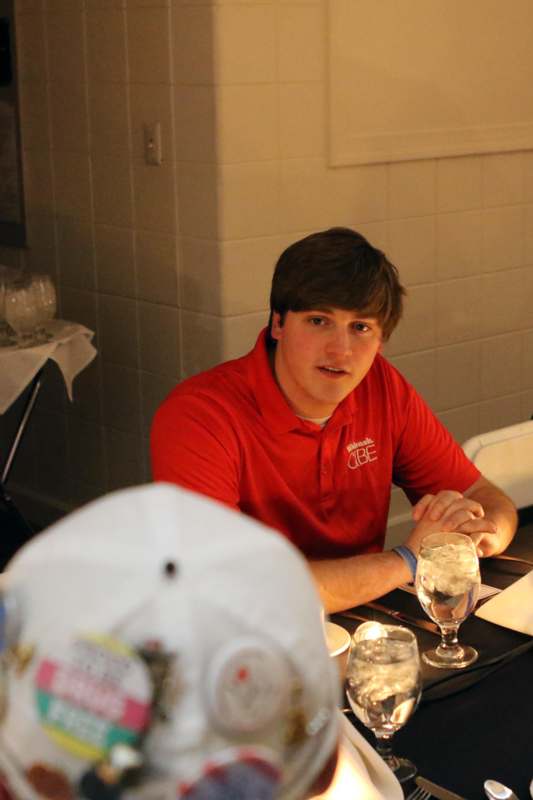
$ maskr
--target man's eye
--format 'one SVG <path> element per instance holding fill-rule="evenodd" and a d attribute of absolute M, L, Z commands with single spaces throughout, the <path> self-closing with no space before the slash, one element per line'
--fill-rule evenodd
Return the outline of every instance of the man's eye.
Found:
<path fill-rule="evenodd" d="M 319 317 L 311 317 L 309 320 L 310 324 L 314 326 L 319 326 L 323 325 L 325 321 L 323 318 Z"/>
<path fill-rule="evenodd" d="M 360 322 L 356 323 L 355 323 L 354 327 L 356 331 L 362 332 L 366 332 L 370 331 L 370 327 L 365 323 Z"/>

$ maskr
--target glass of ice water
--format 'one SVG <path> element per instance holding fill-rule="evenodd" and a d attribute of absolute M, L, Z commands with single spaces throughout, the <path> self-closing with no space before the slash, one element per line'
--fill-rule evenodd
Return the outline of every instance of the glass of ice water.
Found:
<path fill-rule="evenodd" d="M 421 654 L 424 661 L 434 667 L 449 669 L 461 669 L 473 663 L 478 657 L 477 651 L 472 647 L 458 644 L 458 627 L 474 609 L 479 595 L 480 583 L 479 562 L 474 543 L 468 536 L 459 533 L 441 532 L 428 535 L 422 540 L 418 560 L 416 579 L 416 587 L 418 598 L 426 614 L 439 626 L 441 633 L 441 642 L 437 647 Z"/>
<path fill-rule="evenodd" d="M 38 321 L 38 310 L 31 284 L 30 276 L 24 276 L 10 284 L 7 288 L 5 294 L 5 316 L 8 323 L 15 332 L 17 345 L 21 347 L 29 347 L 36 344 L 35 331 Z"/>
<path fill-rule="evenodd" d="M 13 332 L 7 321 L 6 314 L 6 306 L 7 304 L 6 297 L 8 290 L 14 282 L 21 278 L 22 273 L 19 268 L 11 267 L 0 265 L 0 346 L 8 346 L 14 343 L 12 336 Z"/>
<path fill-rule="evenodd" d="M 393 752 L 392 742 L 395 732 L 403 726 L 414 712 L 420 699 L 421 689 L 420 662 L 416 637 L 412 631 L 400 626 L 371 623 L 363 626 L 358 637 L 358 630 L 354 635 L 347 668 L 347 694 L 350 705 L 355 715 L 376 736 L 376 749 L 401 783 L 409 780 L 416 775 L 417 769 L 409 760 L 397 757 Z"/>
<path fill-rule="evenodd" d="M 47 323 L 55 316 L 57 304 L 55 286 L 50 276 L 43 274 L 31 274 L 31 288 L 34 295 L 37 312 L 37 322 L 35 334 L 38 341 L 45 342 L 51 338 L 51 335 L 47 332 L 46 327 Z"/>

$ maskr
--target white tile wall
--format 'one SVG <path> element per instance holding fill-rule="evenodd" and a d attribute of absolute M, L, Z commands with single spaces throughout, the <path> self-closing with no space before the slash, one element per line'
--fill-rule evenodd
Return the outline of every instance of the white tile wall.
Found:
<path fill-rule="evenodd" d="M 104 363 L 103 368 L 103 417 L 106 427 L 136 434 L 140 433 L 141 414 L 140 409 L 140 392 L 139 375 L 138 370 L 111 363 Z"/>
<path fill-rule="evenodd" d="M 435 278 L 436 245 L 435 236 L 435 223 L 440 218 L 430 216 L 388 221 L 388 245 L 383 246 L 392 262 L 401 265 L 401 275 L 402 283 L 408 287 L 415 284 L 434 282 Z"/>
<path fill-rule="evenodd" d="M 238 5 L 215 6 L 213 10 L 214 36 L 214 75 L 210 75 L 208 81 L 223 84 L 260 83 L 276 81 L 277 76 L 276 56 L 278 48 L 277 30 L 278 22 L 275 4 L 251 5 L 242 4 Z"/>
<path fill-rule="evenodd" d="M 415 286 L 411 288 L 405 301 L 405 308 L 403 317 L 388 346 L 388 354 L 393 355 L 431 349 L 435 347 L 436 341 L 436 323 L 438 318 L 436 306 L 437 299 L 434 284 Z"/>
<path fill-rule="evenodd" d="M 82 290 L 94 290 L 96 285 L 93 231 L 92 225 L 85 219 L 64 216 L 58 219 L 57 232 L 58 265 L 63 285 Z"/>
<path fill-rule="evenodd" d="M 90 219 L 92 212 L 90 165 L 87 155 L 75 152 L 60 151 L 54 151 L 53 158 L 53 163 L 56 213 L 58 217 L 66 216 L 82 219 Z"/>
<path fill-rule="evenodd" d="M 492 206 L 496 207 L 511 204 L 517 204 L 523 202 L 523 187 L 524 183 L 523 152 L 490 155 L 483 156 L 482 189 L 483 205 L 487 207 Z"/>
<path fill-rule="evenodd" d="M 247 351 L 265 321 L 272 268 L 285 246 L 314 230 L 336 224 L 359 228 L 397 264 L 408 292 L 404 319 L 386 349 L 394 364 L 415 384 L 459 441 L 486 429 L 531 416 L 533 405 L 533 152 L 518 152 L 334 169 L 328 166 L 328 75 L 324 0 L 16 0 L 28 249 L 21 251 L 0 248 L 0 261 L 51 273 L 58 282 L 61 315 L 79 320 L 95 331 L 99 359 L 76 380 L 74 404 L 68 403 L 58 376 L 50 377 L 16 471 L 16 483 L 63 505 L 77 505 L 105 491 L 149 478 L 148 435 L 153 412 L 177 380 Z M 161 122 L 163 162 L 159 168 L 144 164 L 144 124 Z M 14 410 L 0 420 L 3 433 L 13 425 Z M 393 513 L 405 511 L 404 500 L 394 495 Z M 45 444 L 52 431 L 58 444 L 54 455 Z"/>
<path fill-rule="evenodd" d="M 506 207 L 492 208 L 482 212 L 482 242 L 481 255 L 483 272 L 504 270 L 513 267 L 520 267 L 523 263 L 523 250 L 524 228 L 523 211 L 520 206 L 510 206 Z"/>
<path fill-rule="evenodd" d="M 443 346 L 478 338 L 480 334 L 481 316 L 479 284 L 479 276 L 444 282 L 438 286 L 436 294 L 436 344 Z"/>
<path fill-rule="evenodd" d="M 533 331 L 528 331 L 523 334 L 522 343 L 522 363 L 521 384 L 522 388 L 533 389 Z M 533 414 L 533 408 L 531 413 Z"/>
<path fill-rule="evenodd" d="M 132 171 L 128 154 L 108 154 L 94 153 L 92 160 L 91 171 L 94 208 L 94 219 L 96 223 L 112 225 L 119 227 L 133 227 L 133 198 Z"/>
<path fill-rule="evenodd" d="M 278 85 L 279 99 L 279 129 L 280 155 L 282 159 L 293 158 L 306 158 L 320 156 L 324 153 L 325 145 L 326 126 L 325 121 L 325 97 L 324 84 L 319 81 L 314 82 L 284 83 Z"/>
<path fill-rule="evenodd" d="M 281 82 L 320 80 L 324 79 L 325 61 L 325 17 L 321 4 L 302 6 L 285 4 L 279 11 L 277 32 L 278 60 L 278 75 Z"/>
<path fill-rule="evenodd" d="M 276 84 L 226 85 L 218 87 L 214 98 L 216 105 L 217 160 L 222 164 L 279 159 L 279 145 L 278 128 L 279 124 L 278 93 Z"/>
<path fill-rule="evenodd" d="M 91 135 L 91 149 L 103 155 L 118 155 L 128 151 L 129 147 L 130 135 L 128 115 L 128 97 L 123 83 L 101 82 L 89 84 L 89 115 Z"/>
<path fill-rule="evenodd" d="M 392 219 L 433 214 L 436 209 L 436 161 L 415 161 L 392 164 L 389 169 L 389 214 Z"/>
<path fill-rule="evenodd" d="M 438 416 L 459 443 L 464 443 L 470 438 L 476 435 L 482 430 L 488 430 L 492 427 L 500 427 L 498 426 L 492 426 L 482 427 L 480 424 L 480 405 L 476 403 L 471 405 L 463 406 L 447 411 L 438 413 Z"/>
<path fill-rule="evenodd" d="M 516 394 L 482 402 L 479 404 L 480 424 L 481 431 L 487 431 L 503 427 L 517 423 L 529 418 L 533 412 L 530 407 L 530 411 L 525 417 L 522 407 L 521 396 Z"/>
<path fill-rule="evenodd" d="M 464 277 L 471 275 L 478 275 L 482 270 L 481 238 L 482 234 L 482 215 L 479 210 L 473 211 L 464 211 L 438 215 L 436 219 L 437 238 L 436 275 L 439 280 Z"/>
<path fill-rule="evenodd" d="M 95 254 L 98 290 L 107 294 L 114 294 L 129 297 L 135 297 L 134 233 L 131 229 L 105 225 L 95 225 Z"/>
<path fill-rule="evenodd" d="M 449 212 L 481 208 L 482 188 L 482 178 L 483 158 L 479 156 L 470 156 L 468 157 L 442 159 L 437 162 L 437 210 L 441 212 Z"/>
<path fill-rule="evenodd" d="M 237 239 L 269 235 L 278 232 L 280 225 L 280 218 L 283 208 L 283 200 L 279 195 L 279 169 L 277 161 L 267 161 L 221 165 L 219 169 L 218 197 L 219 205 L 219 234 L 221 239 Z"/>
<path fill-rule="evenodd" d="M 481 343 L 481 398 L 487 399 L 519 392 L 521 388 L 522 346 L 522 337 L 519 332 L 502 336 L 494 337 Z"/>

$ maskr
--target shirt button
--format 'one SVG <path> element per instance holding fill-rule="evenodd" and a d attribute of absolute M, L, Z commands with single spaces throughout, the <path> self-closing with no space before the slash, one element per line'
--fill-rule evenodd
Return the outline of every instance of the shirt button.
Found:
<path fill-rule="evenodd" d="M 322 467 L 321 472 L 323 475 L 327 475 L 328 471 L 328 468 L 326 467 Z"/>

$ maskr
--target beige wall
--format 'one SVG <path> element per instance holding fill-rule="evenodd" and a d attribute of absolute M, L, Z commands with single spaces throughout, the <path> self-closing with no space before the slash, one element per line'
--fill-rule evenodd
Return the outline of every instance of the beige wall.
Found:
<path fill-rule="evenodd" d="M 30 245 L 26 252 L 0 250 L 0 261 L 21 261 L 30 268 L 51 271 L 60 286 L 62 315 L 82 321 L 97 332 L 98 361 L 76 381 L 76 402 L 70 407 L 56 381 L 49 381 L 14 477 L 19 488 L 74 506 L 112 488 L 148 479 L 147 436 L 152 411 L 176 380 L 249 349 L 265 319 L 272 265 L 283 247 L 308 232 L 336 224 L 358 228 L 396 260 L 409 292 L 405 319 L 386 350 L 460 440 L 483 430 L 528 418 L 533 410 L 533 153 L 525 152 L 331 169 L 327 164 L 326 0 L 212 3 L 140 0 L 17 0 L 21 76 L 23 137 Z M 142 150 L 142 123 L 161 120 L 165 161 L 162 167 L 145 167 Z M 1 422 L 12 427 L 13 413 Z M 404 508 L 395 496 L 394 512 Z"/>

